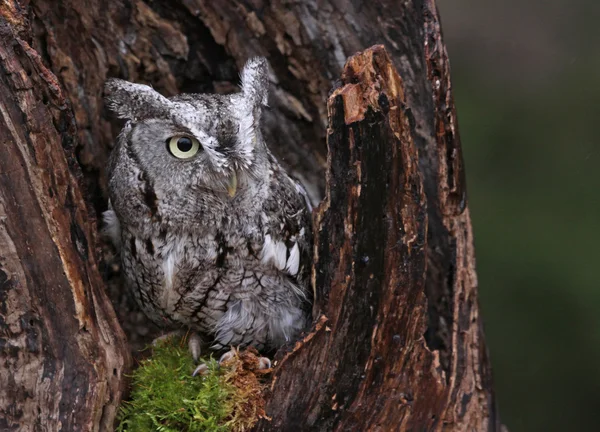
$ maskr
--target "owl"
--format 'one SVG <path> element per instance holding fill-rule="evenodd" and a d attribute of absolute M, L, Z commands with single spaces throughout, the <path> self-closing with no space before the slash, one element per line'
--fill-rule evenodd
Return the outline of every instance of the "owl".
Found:
<path fill-rule="evenodd" d="M 261 118 L 268 94 L 268 68 L 266 58 L 252 58 L 241 71 L 241 91 L 233 94 L 182 94 L 168 99 L 148 86 L 115 79 L 107 81 L 105 89 L 107 107 L 126 122 L 117 139 L 108 164 L 109 209 L 104 215 L 105 229 L 119 252 L 125 282 L 142 311 L 156 324 L 169 331 L 190 330 L 218 350 L 233 346 L 252 346 L 260 350 L 272 350 L 295 338 L 308 323 L 312 298 L 309 279 L 312 256 L 311 206 L 304 188 L 287 174 L 270 151 L 261 132 Z M 195 358 L 200 353 L 190 346 Z"/>

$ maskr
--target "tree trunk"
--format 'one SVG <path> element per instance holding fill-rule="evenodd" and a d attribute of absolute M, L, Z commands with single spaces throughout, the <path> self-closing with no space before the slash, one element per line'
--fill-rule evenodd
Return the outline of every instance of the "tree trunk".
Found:
<path fill-rule="evenodd" d="M 0 430 L 76 430 L 111 429 L 129 359 L 123 336 L 103 289 L 97 266 L 98 251 L 93 214 L 106 208 L 104 164 L 119 125 L 110 122 L 102 106 L 102 85 L 109 75 L 150 84 L 167 96 L 182 92 L 235 92 L 240 68 L 249 56 L 265 55 L 271 64 L 271 109 L 265 117 L 265 138 L 282 162 L 307 185 L 313 201 L 326 196 L 316 215 L 316 258 L 312 276 L 316 287 L 315 326 L 291 352 L 281 354 L 269 389 L 267 419 L 258 424 L 258 430 L 500 430 L 478 308 L 471 229 L 447 56 L 434 0 L 385 1 L 307 0 L 300 2 L 249 0 L 126 0 L 103 2 L 88 0 L 7 0 L 0 5 L 0 121 L 3 155 L 0 159 L 0 323 Z M 348 56 L 377 44 L 384 44 L 354 56 L 344 68 Z M 121 324 L 126 325 L 132 314 L 120 314 Z"/>
<path fill-rule="evenodd" d="M 96 226 L 86 207 L 79 183 L 81 173 L 74 155 L 77 128 L 71 110 L 59 83 L 34 49 L 17 33 L 26 23 L 4 4 L 2 11 L 4 20 L 0 25 L 0 134 L 2 138 L 0 169 L 0 431 L 110 430 L 119 406 L 124 385 L 123 372 L 129 363 L 129 349 L 104 288 L 95 260 Z"/>

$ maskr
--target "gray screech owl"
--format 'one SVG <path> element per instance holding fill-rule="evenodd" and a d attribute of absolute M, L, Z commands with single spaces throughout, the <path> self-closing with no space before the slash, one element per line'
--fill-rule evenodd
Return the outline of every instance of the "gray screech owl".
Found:
<path fill-rule="evenodd" d="M 248 60 L 241 74 L 242 91 L 232 95 L 186 94 L 165 98 L 148 86 L 111 78 L 106 85 L 106 105 L 120 118 L 127 120 L 110 158 L 108 169 L 111 208 L 104 215 L 105 229 L 119 250 L 126 283 L 144 313 L 159 326 L 169 330 L 188 328 L 212 340 L 214 348 L 252 345 L 260 350 L 276 348 L 298 335 L 308 322 L 312 294 L 309 282 L 312 251 L 311 208 L 303 188 L 288 176 L 268 149 L 260 130 L 260 119 L 268 88 L 267 63 L 263 57 Z"/>

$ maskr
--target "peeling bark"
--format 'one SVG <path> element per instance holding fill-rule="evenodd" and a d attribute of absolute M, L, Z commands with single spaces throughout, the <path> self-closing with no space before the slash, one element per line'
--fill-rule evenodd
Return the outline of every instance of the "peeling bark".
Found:
<path fill-rule="evenodd" d="M 315 328 L 290 353 L 282 353 L 273 379 L 267 412 L 273 420 L 259 424 L 259 430 L 294 430 L 301 426 L 316 430 L 500 430 L 477 302 L 477 282 L 462 159 L 447 56 L 434 0 L 352 2 L 348 0 L 222 0 L 117 0 L 104 3 L 90 0 L 6 0 L 0 4 L 0 124 L 3 154 L 0 163 L 0 361 L 0 429 L 37 430 L 62 425 L 63 430 L 110 430 L 129 358 L 123 337 L 103 290 L 97 266 L 98 246 L 94 214 L 106 208 L 104 165 L 119 125 L 109 119 L 102 102 L 103 81 L 113 76 L 150 84 L 167 96 L 182 92 L 237 92 L 238 72 L 249 56 L 265 55 L 271 65 L 270 111 L 265 114 L 265 138 L 283 164 L 305 183 L 314 201 L 327 194 L 317 216 L 316 256 L 313 277 L 316 285 Z M 140 315 L 118 287 L 112 299 L 131 346 L 150 336 Z M 384 44 L 355 56 L 345 65 L 347 57 L 374 45 Z"/>

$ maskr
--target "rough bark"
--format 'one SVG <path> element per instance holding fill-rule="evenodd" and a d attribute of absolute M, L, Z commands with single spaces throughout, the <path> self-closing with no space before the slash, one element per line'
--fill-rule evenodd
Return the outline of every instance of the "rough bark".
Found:
<path fill-rule="evenodd" d="M 124 387 L 123 372 L 129 362 L 129 349 L 104 288 L 95 259 L 95 225 L 86 208 L 79 186 L 80 170 L 73 153 L 76 143 L 76 127 L 71 110 L 56 78 L 29 44 L 15 32 L 24 24 L 20 16 L 4 8 L 4 20 L 0 25 L 0 133 L 2 139 L 0 163 L 0 431 L 63 430 L 110 430 L 116 414 Z"/>
<path fill-rule="evenodd" d="M 452 228 L 455 223 L 462 229 L 447 232 L 445 240 L 462 248 L 455 252 L 463 264 L 457 264 L 456 277 L 461 287 L 453 311 L 443 311 L 454 320 L 447 355 L 448 367 L 441 363 L 440 352 L 427 345 L 428 308 L 426 293 L 431 243 L 437 244 L 428 233 L 429 219 L 424 177 L 420 170 L 419 153 L 411 134 L 410 109 L 406 103 L 404 84 L 382 45 L 355 55 L 349 60 L 342 75 L 342 86 L 334 91 L 328 102 L 329 112 L 327 194 L 315 217 L 317 230 L 313 279 L 318 301 L 314 308 L 318 321 L 316 328 L 281 359 L 273 379 L 267 411 L 272 420 L 262 422 L 259 430 L 471 430 L 498 430 L 484 356 L 485 351 L 478 321 L 468 216 L 447 215 Z M 439 147 L 456 143 L 439 141 Z"/>
<path fill-rule="evenodd" d="M 115 76 L 151 84 L 167 96 L 180 92 L 235 92 L 240 68 L 249 56 L 265 55 L 271 64 L 271 109 L 265 117 L 265 139 L 288 168 L 306 183 L 315 201 L 325 194 L 326 138 L 329 146 L 327 198 L 318 215 L 317 262 L 314 273 L 319 301 L 315 307 L 316 327 L 275 372 L 268 412 L 273 421 L 260 423 L 259 429 L 292 430 L 300 424 L 315 430 L 388 430 L 403 426 L 408 430 L 499 430 L 489 366 L 478 313 L 476 276 L 460 146 L 446 54 L 434 1 L 270 0 L 119 0 L 104 2 L 89 0 L 5 0 L 0 6 L 3 51 L 0 55 L 4 158 L 0 158 L 0 197 L 6 218 L 0 220 L 2 239 L 0 266 L 7 275 L 0 294 L 0 337 L 4 338 L 7 314 L 29 313 L 38 328 L 18 331 L 11 341 L 18 348 L 0 353 L 11 368 L 31 371 L 23 379 L 42 383 L 45 357 L 60 363 L 54 370 L 75 375 L 88 389 L 85 407 L 70 415 L 54 395 L 67 387 L 55 378 L 50 389 L 26 387 L 18 404 L 0 398 L 0 409 L 23 423 L 35 407 L 49 407 L 37 417 L 56 419 L 76 430 L 104 405 L 104 426 L 114 413 L 119 378 L 126 359 L 112 313 L 102 294 L 94 259 L 96 243 L 94 222 L 88 222 L 83 198 L 98 212 L 106 207 L 104 167 L 118 125 L 109 120 L 102 103 L 102 87 L 106 77 Z M 131 340 L 139 323 L 128 310 L 120 316 Z M 344 69 L 346 58 L 375 44 L 384 44 L 388 55 L 378 49 L 357 57 Z M 37 335 L 38 346 L 51 348 L 29 352 L 27 332 Z M 83 315 L 86 332 L 73 330 Z M 116 362 L 116 379 L 104 376 Z M 331 88 L 341 75 L 342 81 L 329 99 Z M 77 182 L 78 165 L 82 167 L 82 187 Z M 49 309 L 62 311 L 61 318 L 50 315 Z M 8 301 L 6 292 L 18 299 Z"/>

